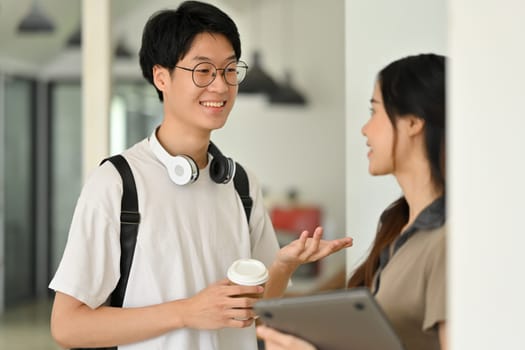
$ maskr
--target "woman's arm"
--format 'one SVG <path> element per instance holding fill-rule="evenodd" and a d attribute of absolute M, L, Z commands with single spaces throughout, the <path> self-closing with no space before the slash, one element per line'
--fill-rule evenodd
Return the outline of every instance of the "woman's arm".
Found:
<path fill-rule="evenodd" d="M 331 240 L 322 240 L 323 231 L 322 227 L 317 227 L 314 232 L 311 238 L 308 231 L 303 231 L 298 239 L 292 242 L 280 249 L 275 260 L 269 270 L 269 280 L 266 284 L 264 298 L 280 297 L 283 295 L 289 280 L 294 271 L 302 264 L 316 261 L 340 250 L 351 246 L 353 242 L 351 237 L 347 237 Z"/>
<path fill-rule="evenodd" d="M 445 321 L 441 322 L 440 322 L 438 326 L 438 331 L 440 343 L 440 346 L 441 350 L 447 350 L 448 348 L 447 330 L 446 323 Z"/>

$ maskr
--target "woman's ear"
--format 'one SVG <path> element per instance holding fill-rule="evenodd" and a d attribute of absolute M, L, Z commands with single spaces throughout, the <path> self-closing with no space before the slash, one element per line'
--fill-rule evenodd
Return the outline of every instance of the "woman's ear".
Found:
<path fill-rule="evenodd" d="M 424 119 L 414 116 L 408 116 L 407 119 L 408 135 L 410 136 L 414 136 L 419 134 L 423 132 L 425 123 Z"/>
<path fill-rule="evenodd" d="M 153 82 L 156 88 L 159 90 L 164 92 L 164 91 L 170 80 L 170 76 L 168 70 L 165 68 L 159 65 L 155 65 L 153 68 Z"/>

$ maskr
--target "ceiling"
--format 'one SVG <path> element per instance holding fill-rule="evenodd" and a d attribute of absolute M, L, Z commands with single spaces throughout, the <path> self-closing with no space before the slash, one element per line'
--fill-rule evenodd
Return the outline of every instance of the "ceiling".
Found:
<path fill-rule="evenodd" d="M 44 65 L 53 60 L 65 50 L 67 40 L 79 27 L 81 20 L 81 12 L 82 0 L 4 0 L 0 0 L 0 66 L 5 62 L 15 62 L 32 66 Z M 156 10 L 163 8 L 175 8 L 180 1 L 176 0 L 111 0 L 112 28 L 114 36 L 119 39 L 128 36 L 133 40 L 131 47 L 132 51 L 136 52 L 136 43 L 140 38 L 142 27 L 148 16 Z M 17 32 L 17 25 L 29 11 L 33 2 L 36 1 L 45 14 L 55 22 L 55 30 L 50 33 L 33 34 Z M 254 0 L 223 0 L 212 2 L 229 6 L 239 12 L 249 11 L 249 7 L 253 4 Z"/>
<path fill-rule="evenodd" d="M 34 0 L 0 0 L 0 56 L 9 59 L 23 62 L 29 64 L 35 64 L 47 62 L 55 57 L 63 49 L 68 38 L 80 25 L 81 11 L 81 0 L 36 0 L 43 11 L 55 24 L 55 31 L 48 33 L 35 34 L 29 33 L 17 33 L 17 25 L 29 11 Z M 113 19 L 121 16 L 138 4 L 142 0 L 111 0 Z"/>

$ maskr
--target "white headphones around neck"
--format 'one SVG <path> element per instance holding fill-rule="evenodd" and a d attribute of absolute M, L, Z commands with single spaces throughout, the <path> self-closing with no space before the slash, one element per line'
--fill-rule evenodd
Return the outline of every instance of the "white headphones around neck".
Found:
<path fill-rule="evenodd" d="M 157 129 L 155 129 L 149 139 L 149 144 L 156 157 L 161 161 L 166 168 L 170 178 L 176 185 L 185 185 L 195 182 L 199 176 L 199 169 L 195 161 L 189 155 L 180 155 L 172 156 L 165 150 L 159 142 L 156 136 Z M 236 168 L 235 163 L 231 158 L 225 157 L 215 145 L 210 141 L 208 151 L 213 157 L 209 168 L 210 178 L 215 182 L 221 184 L 226 184 L 234 177 Z"/>

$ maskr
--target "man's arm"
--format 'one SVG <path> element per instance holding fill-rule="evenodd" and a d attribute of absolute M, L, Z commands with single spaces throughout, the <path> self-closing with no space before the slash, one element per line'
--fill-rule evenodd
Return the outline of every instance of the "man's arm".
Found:
<path fill-rule="evenodd" d="M 229 285 L 226 279 L 210 286 L 191 298 L 178 300 L 151 306 L 132 308 L 120 308 L 105 306 L 93 309 L 71 296 L 60 292 L 56 292 L 51 318 L 51 330 L 53 337 L 58 344 L 64 348 L 81 347 L 101 347 L 132 343 L 158 336 L 175 329 L 186 327 L 200 329 L 216 329 L 225 327 L 240 328 L 246 327 L 253 324 L 254 311 L 250 309 L 257 300 L 252 298 L 233 298 L 233 295 L 262 293 L 262 287 L 256 286 L 235 286 Z"/>
<path fill-rule="evenodd" d="M 352 246 L 352 238 L 348 237 L 328 241 L 322 240 L 323 228 L 318 226 L 310 239 L 308 231 L 303 231 L 298 239 L 280 249 L 275 260 L 269 269 L 269 280 L 266 285 L 264 296 L 266 298 L 278 297 L 282 296 L 294 271 L 302 264 L 316 261 L 323 258 L 344 248 Z"/>
<path fill-rule="evenodd" d="M 51 332 L 56 342 L 64 348 L 80 347 L 93 347 L 110 346 L 135 342 L 160 335 L 172 329 L 183 327 L 183 321 L 181 316 L 180 303 L 164 304 L 141 308 L 120 308 L 103 306 L 96 309 L 92 309 L 71 296 L 58 292 L 56 292 L 51 318 Z"/>

